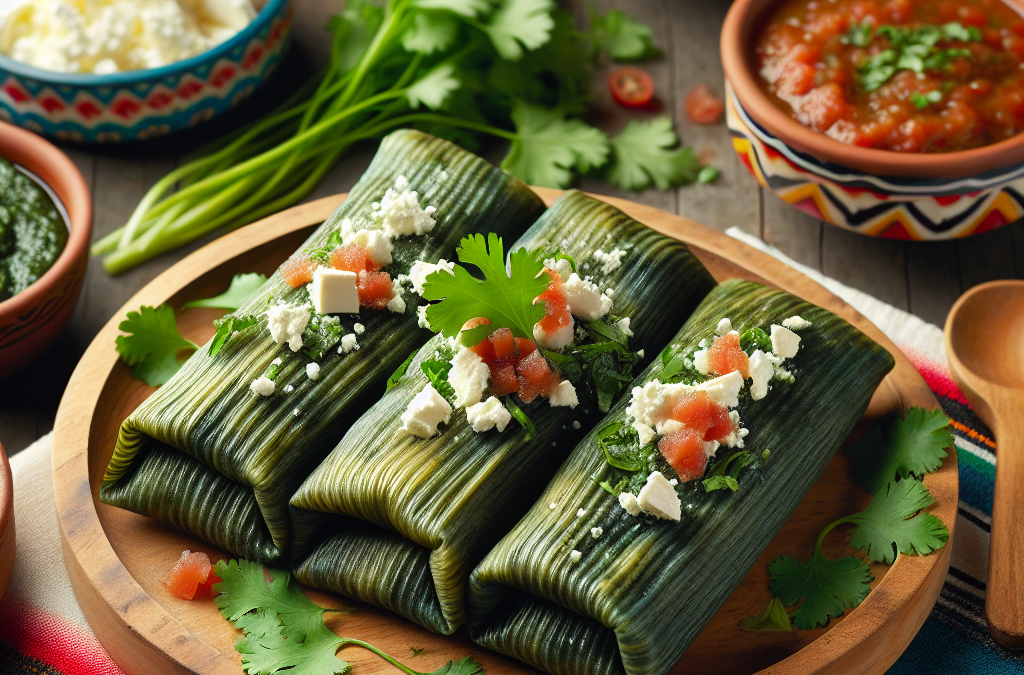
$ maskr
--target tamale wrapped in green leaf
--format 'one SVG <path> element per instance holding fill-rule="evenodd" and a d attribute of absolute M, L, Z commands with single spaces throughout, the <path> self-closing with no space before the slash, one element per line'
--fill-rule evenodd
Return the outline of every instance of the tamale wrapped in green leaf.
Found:
<path fill-rule="evenodd" d="M 876 387 L 895 363 L 887 351 L 842 319 L 789 294 L 745 281 L 729 280 L 713 290 L 665 351 L 637 380 L 637 385 L 576 448 L 529 512 L 473 570 L 469 594 L 469 629 L 474 641 L 556 675 L 660 675 L 667 673 L 747 572 L 820 474 L 865 410 Z M 688 455 L 686 439 L 718 425 L 700 411 L 731 408 L 719 442 L 696 446 L 697 455 Z M 707 380 L 730 362 L 749 372 L 750 381 L 736 371 Z M 704 450 L 713 459 L 689 473 Z"/>
<path fill-rule="evenodd" d="M 714 284 L 713 278 L 683 243 L 655 232 L 609 205 L 574 191 L 564 194 L 510 250 L 508 274 L 515 278 L 517 265 L 537 251 L 535 266 L 523 279 L 541 278 L 539 290 L 566 287 L 605 305 L 581 320 L 578 298 L 571 300 L 576 322 L 575 342 L 559 349 L 544 349 L 543 319 L 533 326 L 533 336 L 541 342 L 542 351 L 517 335 L 518 383 L 514 382 L 504 404 L 525 417 L 536 435 L 507 414 L 495 395 L 502 370 L 500 333 L 511 343 L 512 334 L 503 328 L 451 357 L 452 343 L 439 334 L 418 352 L 397 384 L 357 422 L 293 497 L 297 579 L 306 584 L 335 591 L 397 612 L 438 633 L 451 634 L 464 622 L 464 601 L 469 572 L 486 551 L 522 516 L 575 444 L 626 389 L 635 372 L 653 359 Z M 491 351 L 489 400 L 464 408 L 458 402 L 437 435 L 421 438 L 402 431 L 403 423 L 423 392 L 459 386 L 455 362 L 484 346 Z M 578 403 L 571 408 L 552 393 L 524 402 L 530 365 L 546 369 L 541 353 L 561 370 L 561 388 L 571 382 Z M 505 416 L 506 428 L 479 429 L 469 411 L 490 405 L 489 414 Z M 451 358 L 450 385 L 426 374 L 446 360 Z M 544 319 L 554 319 L 547 299 L 533 290 L 527 301 L 545 299 Z M 497 258 L 501 276 L 506 274 L 504 258 Z M 482 335 L 497 327 L 492 320 Z M 427 298 L 432 277 L 427 277 Z"/>
<path fill-rule="evenodd" d="M 193 355 L 173 377 L 125 419 L 100 489 L 103 502 L 147 515 L 241 556 L 267 563 L 283 556 L 291 542 L 287 500 L 365 408 L 383 392 L 386 379 L 411 351 L 428 341 L 431 332 L 418 327 L 418 297 L 402 289 L 400 279 L 417 259 L 451 258 L 459 241 L 469 233 L 482 230 L 515 236 L 526 230 L 545 210 L 542 201 L 521 181 L 451 143 L 406 129 L 385 137 L 371 165 L 340 207 L 241 308 L 221 322 L 217 337 Z"/>

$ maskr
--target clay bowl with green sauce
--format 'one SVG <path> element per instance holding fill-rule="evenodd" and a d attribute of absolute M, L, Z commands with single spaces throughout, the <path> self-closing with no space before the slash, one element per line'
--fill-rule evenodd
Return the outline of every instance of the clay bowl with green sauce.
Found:
<path fill-rule="evenodd" d="M 7 161 L 0 163 L 0 380 L 26 366 L 43 353 L 56 339 L 74 311 L 85 278 L 92 223 L 92 206 L 89 190 L 81 174 L 69 158 L 51 143 L 32 133 L 0 121 L 0 158 Z M 60 217 L 54 215 L 43 197 L 48 197 Z M 39 229 L 30 227 L 30 223 L 39 223 Z"/>

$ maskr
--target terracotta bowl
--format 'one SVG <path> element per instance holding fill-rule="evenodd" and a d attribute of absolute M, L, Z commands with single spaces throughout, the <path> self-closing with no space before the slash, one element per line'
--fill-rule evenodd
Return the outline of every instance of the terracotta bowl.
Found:
<path fill-rule="evenodd" d="M 15 559 L 15 527 L 13 505 L 13 482 L 10 466 L 2 445 L 0 445 L 0 598 L 2 598 L 7 588 L 11 578 Z"/>
<path fill-rule="evenodd" d="M 726 80 L 726 113 L 736 152 L 761 185 L 793 205 L 824 221 L 867 235 L 898 239 L 934 240 L 958 238 L 986 232 L 1024 217 L 1024 133 L 985 147 L 950 153 L 904 153 L 851 146 L 809 129 L 775 106 L 759 86 L 753 62 L 753 47 L 763 25 L 779 0 L 735 0 L 726 18 L 721 35 L 721 54 Z M 1024 1 L 1008 0 L 1013 8 L 1024 9 Z"/>
<path fill-rule="evenodd" d="M 53 190 L 66 211 L 70 232 L 65 249 L 50 269 L 25 290 L 0 303 L 0 380 L 30 363 L 52 344 L 70 318 L 79 297 L 85 275 L 92 229 L 92 205 L 89 190 L 81 174 L 69 158 L 52 144 L 32 133 L 0 121 L 0 155 L 32 172 Z"/>
<path fill-rule="evenodd" d="M 63 140 L 107 143 L 149 138 L 197 125 L 233 107 L 253 93 L 274 71 L 286 52 L 291 37 L 292 17 L 291 0 L 258 0 L 253 4 L 261 10 L 250 24 L 222 43 L 194 57 L 162 67 L 102 75 L 46 71 L 0 55 L 0 116 L 20 126 Z"/>

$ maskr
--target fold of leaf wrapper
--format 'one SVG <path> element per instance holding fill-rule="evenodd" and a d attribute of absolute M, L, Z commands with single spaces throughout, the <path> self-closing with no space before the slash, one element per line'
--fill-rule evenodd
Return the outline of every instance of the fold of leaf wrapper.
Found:
<path fill-rule="evenodd" d="M 99 493 L 103 502 L 150 516 L 243 557 L 268 563 L 284 555 L 290 543 L 288 499 L 363 410 L 382 393 L 387 378 L 412 350 L 429 340 L 430 332 L 418 327 L 417 297 L 407 292 L 404 313 L 368 309 L 340 316 L 344 333 L 352 333 L 355 322 L 366 327 L 358 336 L 359 350 L 340 354 L 332 347 L 320 361 L 319 378 L 306 377 L 307 359 L 272 341 L 265 327 L 240 332 L 214 357 L 203 347 L 165 384 L 124 420 Z M 545 210 L 542 202 L 524 183 L 452 143 L 407 129 L 386 136 L 367 171 L 335 213 L 307 239 L 300 252 L 324 246 L 346 217 L 358 228 L 370 225 L 373 202 L 379 202 L 400 176 L 405 176 L 423 206 L 434 206 L 436 225 L 429 233 L 394 240 L 393 262 L 382 269 L 394 278 L 418 259 L 451 258 L 460 240 L 470 232 L 489 231 L 512 238 L 525 230 Z M 270 299 L 299 303 L 304 297 L 302 288 L 292 289 L 276 272 L 234 315 L 260 315 Z M 276 378 L 276 393 L 266 397 L 253 394 L 248 387 L 277 357 L 286 357 Z"/>
<path fill-rule="evenodd" d="M 462 409 L 457 409 L 437 436 L 426 440 L 402 434 L 400 418 L 410 401 L 428 382 L 419 365 L 444 338 L 437 336 L 420 351 L 399 383 L 357 421 L 321 466 L 312 473 L 293 498 L 297 579 L 306 584 L 329 589 L 397 612 L 437 632 L 450 634 L 463 623 L 465 590 L 471 568 L 525 512 L 581 436 L 601 417 L 594 393 L 578 383 L 579 407 L 551 407 L 543 397 L 521 406 L 536 428 L 536 438 L 526 441 L 526 432 L 514 419 L 505 431 L 473 432 Z M 645 353 L 636 370 L 652 360 L 715 283 L 712 277 L 683 243 L 655 232 L 609 205 L 574 191 L 562 196 L 519 241 L 505 249 L 558 250 L 574 257 L 581 274 L 591 275 L 601 289 L 614 288 L 612 315 L 630 317 L 633 334 L 628 348 Z M 605 274 L 591 254 L 627 246 L 621 266 Z"/>
<path fill-rule="evenodd" d="M 787 293 L 744 281 L 730 280 L 715 288 L 672 342 L 675 353 L 713 334 L 718 320 L 728 316 L 736 330 L 775 323 L 797 314 L 814 324 L 801 332 L 801 349 L 791 361 L 796 382 L 773 385 L 773 390 L 758 402 L 742 396 L 738 410 L 747 429 L 745 448 L 757 455 L 767 448 L 772 452 L 763 467 L 740 474 L 738 491 L 705 492 L 699 479 L 676 487 L 683 506 L 681 521 L 659 520 L 645 514 L 630 516 L 615 497 L 597 485 L 610 470 L 593 432 L 579 444 L 529 512 L 473 570 L 469 594 L 469 629 L 474 641 L 557 675 L 661 675 L 666 674 L 748 571 L 817 478 L 865 410 L 876 387 L 895 362 L 887 351 L 842 319 Z M 664 367 L 660 359 L 638 378 L 639 385 L 657 378 Z M 625 419 L 626 397 L 604 418 L 607 422 Z M 604 535 L 595 539 L 590 530 L 601 527 Z M 659 456 L 665 475 L 675 475 Z"/>

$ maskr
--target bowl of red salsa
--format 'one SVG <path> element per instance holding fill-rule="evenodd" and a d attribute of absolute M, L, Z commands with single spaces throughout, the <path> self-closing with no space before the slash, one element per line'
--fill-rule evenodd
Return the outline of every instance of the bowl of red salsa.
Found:
<path fill-rule="evenodd" d="M 738 154 L 760 183 L 790 203 L 826 221 L 870 235 L 907 239 L 946 239 L 980 233 L 1024 217 L 1024 4 L 1011 0 L 735 0 L 723 28 L 721 49 L 727 84 L 727 118 Z"/>

